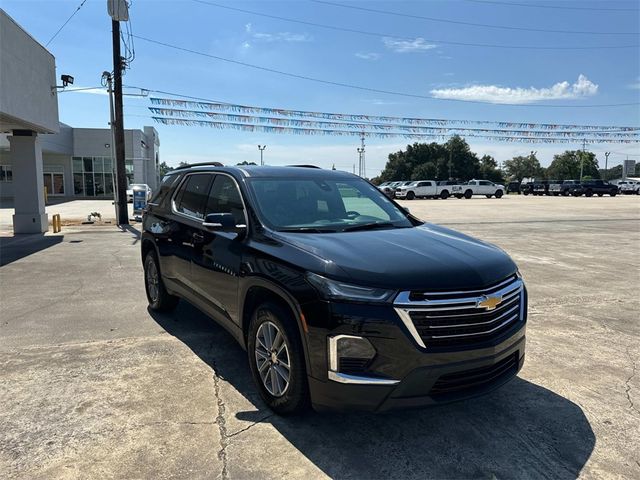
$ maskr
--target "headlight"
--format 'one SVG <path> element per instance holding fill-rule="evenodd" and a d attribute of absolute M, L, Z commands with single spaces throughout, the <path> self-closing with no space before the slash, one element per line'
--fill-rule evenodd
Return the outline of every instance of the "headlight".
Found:
<path fill-rule="evenodd" d="M 336 299 L 358 301 L 381 302 L 385 302 L 392 298 L 397 291 L 391 290 L 376 288 L 353 285 L 329 279 L 313 273 L 308 272 L 306 276 L 307 280 L 327 299 Z"/>

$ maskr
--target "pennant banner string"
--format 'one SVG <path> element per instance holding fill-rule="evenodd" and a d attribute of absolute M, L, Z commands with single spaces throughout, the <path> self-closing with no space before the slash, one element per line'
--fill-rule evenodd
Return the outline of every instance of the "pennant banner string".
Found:
<path fill-rule="evenodd" d="M 204 110 L 212 110 L 264 115 L 275 115 L 283 117 L 297 117 L 344 121 L 387 123 L 399 123 L 407 125 L 433 125 L 437 126 L 458 125 L 496 125 L 501 128 L 537 129 L 554 130 L 604 130 L 625 131 L 640 131 L 640 127 L 624 126 L 605 126 L 566 124 L 533 123 L 521 122 L 505 122 L 482 120 L 455 120 L 384 116 L 356 114 L 331 113 L 250 106 L 218 102 L 193 101 L 164 98 L 151 97 L 150 101 L 154 105 L 168 106 Z"/>
<path fill-rule="evenodd" d="M 514 136 L 554 137 L 581 138 L 585 135 L 606 138 L 639 138 L 640 132 L 626 131 L 582 131 L 572 130 L 568 131 L 534 130 L 514 130 L 460 127 L 456 126 L 444 127 L 411 126 L 399 124 L 381 123 L 368 123 L 334 122 L 271 117 L 229 114 L 191 110 L 148 107 L 153 114 L 169 117 L 190 118 L 194 117 L 201 118 L 212 118 L 221 121 L 245 123 L 263 123 L 282 126 L 338 129 L 353 129 L 361 131 L 378 130 L 386 131 L 399 130 L 409 133 L 420 133 L 450 135 L 457 133 L 469 132 L 499 134 Z"/>
<path fill-rule="evenodd" d="M 358 137 L 362 135 L 371 138 L 394 138 L 448 140 L 450 136 L 446 135 L 419 133 L 383 132 L 364 132 L 330 129 L 308 128 L 302 128 L 229 122 L 224 122 L 168 117 L 160 117 L 152 116 L 153 121 L 166 125 L 199 126 L 221 129 L 230 129 L 255 132 L 289 134 L 298 135 L 343 136 Z M 515 136 L 498 136 L 478 134 L 465 134 L 465 137 L 480 138 L 498 142 L 543 143 L 575 143 L 578 139 L 562 138 L 527 137 Z M 579 140 L 589 144 L 606 143 L 616 143 L 623 144 L 640 143 L 640 140 L 632 139 L 604 138 L 585 138 Z"/>

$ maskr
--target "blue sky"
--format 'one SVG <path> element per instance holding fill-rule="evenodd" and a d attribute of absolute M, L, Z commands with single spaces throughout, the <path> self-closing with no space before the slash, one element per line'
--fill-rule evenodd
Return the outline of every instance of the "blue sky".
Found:
<path fill-rule="evenodd" d="M 583 108 L 578 105 L 640 102 L 640 49 L 530 50 L 449 45 L 442 41 L 542 47 L 590 47 L 640 44 L 640 4 L 635 1 L 550 1 L 506 0 L 502 3 L 467 0 L 406 2 L 400 1 L 351 2 L 334 0 L 345 5 L 465 22 L 545 30 L 632 33 L 611 35 L 557 33 L 470 26 L 372 12 L 307 1 L 214 2 L 222 5 L 305 21 L 382 34 L 375 36 L 324 29 L 207 5 L 191 0 L 134 0 L 130 10 L 132 30 L 137 35 L 218 56 L 298 74 L 379 89 L 440 97 L 491 102 L 482 104 L 436 99 L 417 99 L 320 84 L 231 64 L 135 40 L 136 57 L 123 80 L 125 84 L 233 103 L 306 110 L 436 118 L 611 125 L 640 125 L 640 106 Z M 358 138 L 295 136 L 214 130 L 209 128 L 154 125 L 160 133 L 162 159 L 170 163 L 217 160 L 227 163 L 259 159 L 257 144 L 266 144 L 265 161 L 272 164 L 311 163 L 348 169 L 357 161 Z M 47 48 L 55 55 L 58 72 L 75 76 L 75 87 L 99 86 L 102 71 L 111 69 L 111 27 L 104 0 L 89 0 Z M 80 1 L 1 0 L 2 8 L 44 45 L 78 6 Z M 59 95 L 60 120 L 75 127 L 107 127 L 109 102 L 104 94 L 66 92 Z M 475 140 L 469 142 L 476 152 L 493 154 L 499 161 L 535 150 L 544 165 L 550 164 L 553 154 L 580 144 L 556 145 L 504 144 Z M 374 176 L 383 168 L 388 154 L 405 146 L 406 139 L 370 139 L 367 143 L 367 175 Z M 125 97 L 125 128 L 134 128 L 153 124 L 144 98 Z M 610 166 L 623 161 L 626 153 L 640 155 L 640 146 L 620 145 L 592 145 L 593 152 L 612 151 Z M 569 109 L 538 105 L 570 105 Z M 526 104 L 511 107 L 503 102 Z"/>

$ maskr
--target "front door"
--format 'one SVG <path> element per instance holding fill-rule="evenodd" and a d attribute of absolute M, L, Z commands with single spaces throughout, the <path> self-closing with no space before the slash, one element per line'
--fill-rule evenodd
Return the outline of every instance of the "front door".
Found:
<path fill-rule="evenodd" d="M 201 232 L 203 236 L 201 248 L 197 249 L 192 262 L 192 272 L 194 289 L 210 303 L 215 311 L 226 320 L 238 322 L 238 282 L 243 244 L 237 233 L 225 232 L 214 232 L 203 228 Z M 204 215 L 212 213 L 228 213 L 232 214 L 237 225 L 246 224 L 245 212 L 240 192 L 234 179 L 227 174 L 217 174 L 211 187 Z"/>

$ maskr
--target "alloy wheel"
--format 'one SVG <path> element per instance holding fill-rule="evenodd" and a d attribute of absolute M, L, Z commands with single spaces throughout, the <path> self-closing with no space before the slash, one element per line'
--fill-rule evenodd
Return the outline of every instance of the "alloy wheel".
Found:
<path fill-rule="evenodd" d="M 158 272 L 154 259 L 147 260 L 146 277 L 147 291 L 150 299 L 153 304 L 158 300 L 159 292 L 159 283 Z"/>
<path fill-rule="evenodd" d="M 279 328 L 272 322 L 266 321 L 260 325 L 256 333 L 255 349 L 255 359 L 259 375 L 266 390 L 275 397 L 280 397 L 284 395 L 289 387 L 290 379 L 290 358 L 288 349 L 285 338 Z"/>

